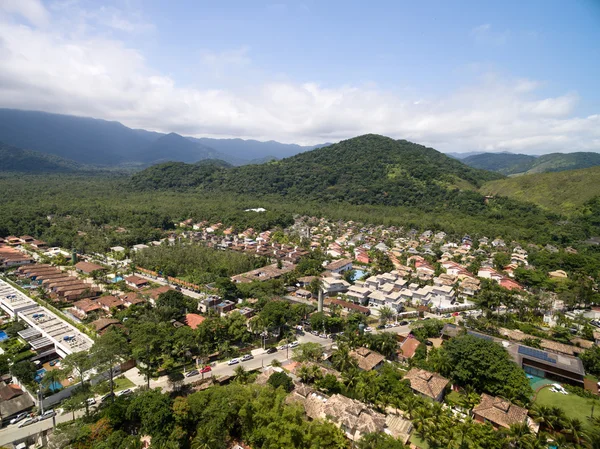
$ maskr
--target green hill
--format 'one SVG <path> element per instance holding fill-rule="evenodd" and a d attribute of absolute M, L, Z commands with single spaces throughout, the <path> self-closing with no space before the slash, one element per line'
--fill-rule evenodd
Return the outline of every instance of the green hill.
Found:
<path fill-rule="evenodd" d="M 34 173 L 51 172 L 55 173 L 64 172 L 72 172 L 85 170 L 87 167 L 74 161 L 68 160 L 54 155 L 42 153 L 36 151 L 17 148 L 0 142 L 0 171 L 9 172 L 21 172 Z"/>
<path fill-rule="evenodd" d="M 507 175 L 518 173 L 521 173 L 528 170 L 536 160 L 535 156 L 521 154 L 503 153 L 483 153 L 463 158 L 462 162 L 470 166 L 475 168 L 498 172 Z"/>
<path fill-rule="evenodd" d="M 553 172 L 586 168 L 600 165 L 600 153 L 588 152 L 576 152 L 574 153 L 553 153 L 537 157 L 523 154 L 501 153 L 484 153 L 467 157 L 462 160 L 465 164 L 475 168 L 494 171 L 507 175 Z"/>
<path fill-rule="evenodd" d="M 487 195 L 496 195 L 505 196 L 519 200 L 532 202 L 550 210 L 563 213 L 571 213 L 593 198 L 600 195 L 600 166 L 590 168 L 549 173 L 531 174 L 492 181 L 485 184 L 480 191 Z"/>
<path fill-rule="evenodd" d="M 196 187 L 211 190 L 261 196 L 274 194 L 293 200 L 309 200 L 343 202 L 358 204 L 402 205 L 426 207 L 435 207 L 463 202 L 482 202 L 477 190 L 484 182 L 502 177 L 497 174 L 471 168 L 433 149 L 403 140 L 397 140 L 377 135 L 364 135 L 326 147 L 302 153 L 292 157 L 259 165 L 251 165 L 227 169 L 214 166 L 191 166 L 184 164 L 163 164 L 151 167 L 135 175 L 132 180 L 134 186 L 145 189 L 182 188 Z"/>

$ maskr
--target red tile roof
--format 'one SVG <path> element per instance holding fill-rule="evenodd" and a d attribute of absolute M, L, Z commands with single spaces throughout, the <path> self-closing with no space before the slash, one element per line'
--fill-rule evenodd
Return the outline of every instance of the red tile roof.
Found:
<path fill-rule="evenodd" d="M 191 313 L 188 313 L 185 318 L 185 321 L 188 326 L 193 329 L 196 329 L 206 318 L 200 315 Z"/>

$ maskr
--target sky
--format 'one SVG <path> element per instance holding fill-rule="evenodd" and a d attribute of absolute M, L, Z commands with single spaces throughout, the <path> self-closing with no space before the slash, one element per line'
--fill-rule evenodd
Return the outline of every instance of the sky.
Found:
<path fill-rule="evenodd" d="M 445 152 L 506 151 L 540 155 L 551 152 L 600 151 L 600 0 L 504 0 L 500 2 L 473 0 L 373 1 L 333 0 L 261 1 L 141 0 L 0 0 L 0 107 L 38 110 L 116 120 L 130 127 L 195 136 L 250 138 L 302 144 L 333 142 L 370 132 L 428 145 Z"/>

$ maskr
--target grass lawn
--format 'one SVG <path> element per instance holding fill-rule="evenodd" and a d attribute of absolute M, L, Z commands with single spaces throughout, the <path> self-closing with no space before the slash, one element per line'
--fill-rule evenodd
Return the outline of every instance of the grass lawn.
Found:
<path fill-rule="evenodd" d="M 117 391 L 135 387 L 135 384 L 130 380 L 126 377 L 122 376 L 121 377 L 115 378 L 114 381 L 114 390 Z"/>
<path fill-rule="evenodd" d="M 539 392 L 535 401 L 535 404 L 548 406 L 556 406 L 562 409 L 568 417 L 580 419 L 585 427 L 591 428 L 591 424 L 588 419 L 591 413 L 591 405 L 593 400 L 581 397 L 571 393 L 569 395 L 565 395 L 551 392 L 549 388 L 543 388 Z M 595 408 L 599 410 L 596 413 L 600 412 L 600 407 Z"/>
<path fill-rule="evenodd" d="M 420 439 L 416 432 L 415 433 L 414 431 L 409 440 L 409 442 L 422 449 L 429 449 L 429 447 L 426 441 Z"/>

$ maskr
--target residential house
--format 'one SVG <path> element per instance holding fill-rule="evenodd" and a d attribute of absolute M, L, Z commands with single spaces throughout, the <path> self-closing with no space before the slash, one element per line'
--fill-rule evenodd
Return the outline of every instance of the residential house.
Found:
<path fill-rule="evenodd" d="M 110 295 L 106 296 L 102 296 L 96 300 L 97 302 L 104 311 L 111 313 L 113 309 L 121 309 L 125 308 L 124 302 L 119 298 L 115 296 Z"/>
<path fill-rule="evenodd" d="M 376 352 L 371 350 L 364 347 L 360 347 L 350 352 L 350 356 L 354 358 L 357 362 L 359 368 L 363 370 L 368 371 L 379 368 L 383 364 L 385 360 L 384 356 Z"/>
<path fill-rule="evenodd" d="M 325 305 L 330 305 L 330 304 L 342 307 L 342 308 L 348 312 L 357 312 L 367 316 L 370 315 L 370 309 L 366 307 L 350 302 L 337 299 L 332 299 L 328 298 L 324 300 Z"/>
<path fill-rule="evenodd" d="M 73 303 L 73 307 L 75 314 L 84 319 L 87 318 L 88 314 L 92 312 L 97 311 L 101 309 L 101 305 L 95 300 L 87 298 L 77 301 L 77 302 Z"/>
<path fill-rule="evenodd" d="M 414 355 L 417 349 L 421 344 L 419 340 L 415 338 L 411 335 L 402 342 L 397 354 L 398 358 L 401 360 L 407 361 L 411 359 Z"/>
<path fill-rule="evenodd" d="M 528 415 L 528 409 L 517 406 L 506 400 L 501 398 L 491 396 L 483 393 L 479 404 L 472 409 L 474 420 L 483 423 L 490 423 L 495 429 L 502 428 L 509 428 L 513 425 L 518 424 L 527 423 Z"/>
<path fill-rule="evenodd" d="M 342 273 L 346 271 L 352 270 L 352 259 L 341 259 L 332 262 L 328 264 L 323 268 L 328 271 L 338 274 Z"/>
<path fill-rule="evenodd" d="M 404 378 L 410 381 L 410 385 L 412 390 L 421 395 L 432 399 L 439 402 L 443 400 L 445 389 L 449 382 L 450 381 L 436 373 L 434 373 L 418 368 L 413 368 L 405 374 Z"/>
<path fill-rule="evenodd" d="M 79 262 L 75 265 L 75 269 L 79 272 L 87 275 L 91 275 L 94 272 L 104 271 L 106 270 L 103 266 L 93 263 L 82 261 L 80 262 Z"/>
<path fill-rule="evenodd" d="M 383 432 L 386 426 L 386 419 L 385 415 L 374 411 L 364 404 L 358 401 L 342 395 L 336 394 L 330 397 L 323 394 L 313 392 L 308 395 L 304 401 L 305 410 L 308 417 L 312 419 L 329 420 L 339 427 L 350 440 L 357 441 L 365 434 Z"/>
<path fill-rule="evenodd" d="M 31 410 L 35 405 L 33 400 L 29 394 L 24 392 L 17 384 L 7 384 L 4 382 L 0 382 L 0 420 L 7 423 L 19 414 Z"/>
<path fill-rule="evenodd" d="M 348 291 L 350 284 L 346 281 L 342 279 L 338 279 L 333 277 L 326 277 L 321 280 L 322 288 L 325 294 L 332 296 Z"/>
<path fill-rule="evenodd" d="M 206 318 L 198 314 L 191 313 L 187 313 L 185 319 L 185 323 L 192 329 L 196 329 Z"/>
<path fill-rule="evenodd" d="M 99 335 L 102 335 L 112 327 L 123 327 L 119 320 L 107 318 L 102 318 L 97 320 L 90 323 Z"/>
<path fill-rule="evenodd" d="M 149 281 L 146 279 L 139 276 L 133 275 L 125 278 L 124 279 L 125 283 L 130 287 L 138 289 L 146 287 L 149 285 Z"/>

